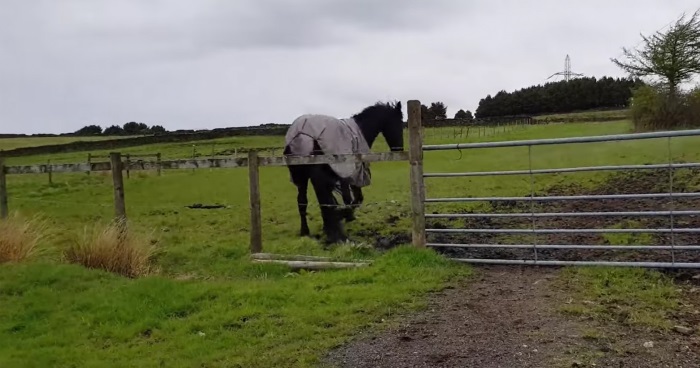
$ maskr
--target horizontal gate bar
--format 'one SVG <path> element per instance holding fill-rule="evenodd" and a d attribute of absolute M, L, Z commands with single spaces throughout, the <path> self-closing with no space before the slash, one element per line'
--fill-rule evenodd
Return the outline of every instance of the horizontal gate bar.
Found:
<path fill-rule="evenodd" d="M 662 262 L 627 262 L 605 261 L 569 261 L 549 260 L 545 261 L 525 260 L 487 259 L 450 258 L 453 261 L 465 263 L 484 264 L 519 265 L 532 265 L 555 266 L 606 266 L 629 267 L 662 268 L 700 268 L 700 263 Z"/>
<path fill-rule="evenodd" d="M 676 228 L 672 229 L 666 228 L 647 228 L 645 229 L 425 229 L 426 232 L 435 233 L 489 233 L 512 234 L 548 234 L 571 233 L 700 233 L 700 228 Z"/>
<path fill-rule="evenodd" d="M 635 140 L 661 138 L 673 137 L 696 136 L 700 135 L 700 129 L 688 130 L 627 134 L 621 134 L 598 136 L 580 137 L 541 139 L 510 141 L 488 142 L 429 145 L 423 145 L 423 151 L 483 148 L 510 147 L 563 144 L 578 143 L 608 142 L 615 141 Z"/>
<path fill-rule="evenodd" d="M 609 199 L 641 199 L 664 198 L 695 198 L 700 197 L 700 193 L 695 192 L 691 193 L 663 193 L 641 194 L 625 194 L 603 195 L 582 195 L 564 196 L 530 197 L 475 197 L 453 198 L 431 198 L 425 199 L 425 203 L 452 202 L 464 202 L 487 201 L 547 201 L 568 200 Z"/>
<path fill-rule="evenodd" d="M 425 214 L 425 218 L 479 218 L 483 217 L 502 218 L 524 218 L 565 217 L 578 217 L 629 216 L 693 216 L 700 215 L 700 211 L 691 210 L 685 211 L 637 211 L 615 212 L 563 212 L 541 213 L 479 213 L 457 214 Z"/>
<path fill-rule="evenodd" d="M 469 172 L 445 173 L 425 173 L 423 177 L 468 177 L 491 176 L 514 175 L 544 174 L 559 173 L 582 172 L 596 171 L 619 170 L 659 169 L 671 168 L 675 169 L 684 168 L 693 168 L 700 167 L 700 163 L 685 163 L 681 164 L 660 164 L 638 165 L 621 165 L 599 166 L 560 168 L 549 169 L 525 170 L 495 171 Z"/>
<path fill-rule="evenodd" d="M 445 248 L 449 247 L 456 248 L 498 248 L 521 249 L 579 249 L 602 250 L 693 250 L 700 251 L 700 245 L 686 245 L 670 246 L 662 245 L 658 246 L 648 245 L 567 245 L 530 245 L 520 244 L 514 245 L 492 244 L 477 244 L 427 243 L 427 247 L 436 247 Z"/>

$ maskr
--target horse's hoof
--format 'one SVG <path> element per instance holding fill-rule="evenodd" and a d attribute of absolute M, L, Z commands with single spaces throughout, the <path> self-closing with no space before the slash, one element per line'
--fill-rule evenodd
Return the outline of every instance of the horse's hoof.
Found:
<path fill-rule="evenodd" d="M 332 236 L 326 236 L 326 237 L 323 243 L 327 246 L 335 245 L 344 243 L 348 240 L 347 236 L 343 235 L 336 235 Z"/>

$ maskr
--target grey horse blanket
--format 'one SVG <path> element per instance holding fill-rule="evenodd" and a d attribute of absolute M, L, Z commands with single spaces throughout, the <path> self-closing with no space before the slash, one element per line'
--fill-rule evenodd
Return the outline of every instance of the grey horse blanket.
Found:
<path fill-rule="evenodd" d="M 370 153 L 370 149 L 356 122 L 352 118 L 340 119 L 326 115 L 312 114 L 305 114 L 294 120 L 286 134 L 285 141 L 292 155 L 304 156 L 309 155 L 313 152 L 314 140 L 318 142 L 321 149 L 327 154 L 363 154 Z M 357 162 L 359 163 L 341 163 L 329 164 L 335 173 L 340 177 L 347 180 L 350 184 L 360 187 L 368 186 L 371 180 L 371 176 L 368 163 Z"/>

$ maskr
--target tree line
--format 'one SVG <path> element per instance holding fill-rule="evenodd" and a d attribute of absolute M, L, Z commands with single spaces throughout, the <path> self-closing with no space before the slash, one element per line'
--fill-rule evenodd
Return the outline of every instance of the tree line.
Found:
<path fill-rule="evenodd" d="M 103 129 L 100 125 L 88 125 L 74 132 L 74 135 L 83 136 L 97 136 L 101 135 L 106 136 L 135 135 L 139 135 L 162 134 L 168 132 L 162 125 L 153 125 L 149 127 L 146 123 L 128 122 L 122 126 L 114 125 L 109 126 Z"/>
<path fill-rule="evenodd" d="M 421 107 L 421 117 L 422 121 L 426 122 L 430 122 L 436 120 L 442 120 L 447 119 L 447 107 L 441 100 L 436 102 L 432 102 L 429 106 L 422 104 Z M 454 114 L 454 119 L 464 120 L 468 123 L 474 121 L 474 117 L 471 111 L 467 110 L 460 109 Z"/>
<path fill-rule="evenodd" d="M 624 108 L 628 106 L 633 89 L 643 84 L 642 80 L 638 78 L 621 78 L 603 77 L 599 79 L 592 77 L 584 77 L 566 81 L 552 82 L 520 89 L 512 92 L 500 91 L 494 96 L 488 95 L 480 100 L 476 112 L 476 118 L 483 118 L 524 115 L 535 115 L 551 113 L 564 113 L 583 110 L 610 108 Z"/>

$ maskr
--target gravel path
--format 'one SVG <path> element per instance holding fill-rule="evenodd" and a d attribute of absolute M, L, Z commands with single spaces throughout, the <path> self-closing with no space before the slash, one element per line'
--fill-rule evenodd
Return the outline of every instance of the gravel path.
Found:
<path fill-rule="evenodd" d="M 475 278 L 458 287 L 447 289 L 433 296 L 426 311 L 413 315 L 397 326 L 375 335 L 358 336 L 355 341 L 331 352 L 321 366 L 328 367 L 541 367 L 700 367 L 700 341 L 698 335 L 666 334 L 633 331 L 623 326 L 601 325 L 595 322 L 569 318 L 557 312 L 556 307 L 566 302 L 565 292 L 554 288 L 552 284 L 559 270 L 553 268 L 479 267 Z"/>

